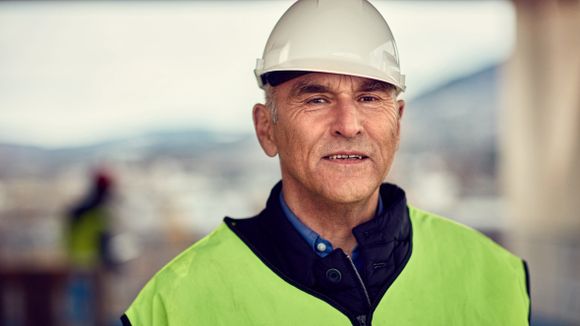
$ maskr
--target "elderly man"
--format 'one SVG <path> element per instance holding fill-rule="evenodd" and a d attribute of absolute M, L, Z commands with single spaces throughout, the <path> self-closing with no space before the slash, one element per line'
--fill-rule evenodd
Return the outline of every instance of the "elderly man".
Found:
<path fill-rule="evenodd" d="M 121 319 L 128 325 L 489 325 L 528 325 L 529 301 L 524 263 L 476 231 L 407 205 L 404 191 L 392 184 L 384 184 L 398 147 L 405 103 L 396 97 L 405 88 L 393 37 L 383 17 L 368 2 L 360 0 L 303 0 L 296 3 L 284 14 L 272 32 L 255 71 L 259 84 L 266 92 L 266 103 L 253 106 L 253 120 L 258 139 L 266 155 L 279 157 L 282 179 L 273 189 L 263 212 L 249 219 L 225 219 L 221 226 L 173 260 L 148 283 Z"/>

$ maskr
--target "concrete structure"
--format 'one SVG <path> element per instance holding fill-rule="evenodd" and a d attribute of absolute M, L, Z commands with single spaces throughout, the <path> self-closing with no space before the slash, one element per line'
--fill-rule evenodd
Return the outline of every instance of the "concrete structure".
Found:
<path fill-rule="evenodd" d="M 502 126 L 502 172 L 512 230 L 511 249 L 526 259 L 530 266 L 532 285 L 532 298 L 533 314 L 567 325 L 579 325 L 580 319 L 580 0 L 514 0 L 517 18 L 517 39 L 513 56 L 507 64 L 502 87 L 504 104 L 500 119 Z"/>

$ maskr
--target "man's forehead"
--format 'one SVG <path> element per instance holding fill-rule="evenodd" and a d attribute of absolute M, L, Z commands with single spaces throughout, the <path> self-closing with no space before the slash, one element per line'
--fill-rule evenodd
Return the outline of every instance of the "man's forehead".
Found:
<path fill-rule="evenodd" d="M 284 86 L 289 89 L 290 93 L 297 94 L 304 92 L 310 93 L 313 92 L 320 92 L 351 88 L 352 90 L 361 91 L 386 91 L 395 90 L 394 86 L 385 82 L 363 77 L 339 74 L 313 72 L 305 74 L 288 81 L 280 86 Z"/>

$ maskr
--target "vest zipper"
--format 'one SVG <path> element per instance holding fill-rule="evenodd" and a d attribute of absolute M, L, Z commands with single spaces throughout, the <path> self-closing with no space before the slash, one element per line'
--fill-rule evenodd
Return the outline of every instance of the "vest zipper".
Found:
<path fill-rule="evenodd" d="M 371 307 L 371 304 L 370 297 L 362 279 L 352 259 L 349 255 L 345 254 L 359 282 L 359 284 L 362 288 L 369 308 Z M 355 317 L 358 322 L 358 326 L 366 326 L 367 324 L 367 315 L 360 315 Z"/>
<path fill-rule="evenodd" d="M 362 279 L 362 278 L 359 273 L 350 256 L 345 254 L 359 282 L 359 284 L 362 288 L 368 305 L 370 308 L 371 304 L 370 297 Z"/>
<path fill-rule="evenodd" d="M 367 317 L 366 315 L 360 315 L 356 317 L 357 322 L 358 320 L 358 325 L 361 326 L 367 326 L 367 321 L 366 323 Z"/>

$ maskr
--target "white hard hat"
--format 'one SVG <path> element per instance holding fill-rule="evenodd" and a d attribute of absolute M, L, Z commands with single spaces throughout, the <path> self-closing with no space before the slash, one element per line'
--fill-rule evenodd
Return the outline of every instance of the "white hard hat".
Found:
<path fill-rule="evenodd" d="M 282 81 L 306 72 L 320 72 L 342 74 L 368 78 L 386 82 L 395 86 L 400 92 L 405 90 L 405 77 L 401 74 L 397 49 L 391 30 L 382 16 L 367 0 L 300 0 L 293 4 L 278 21 L 271 33 L 264 50 L 263 58 L 257 60 L 255 73 L 260 87 Z"/>

